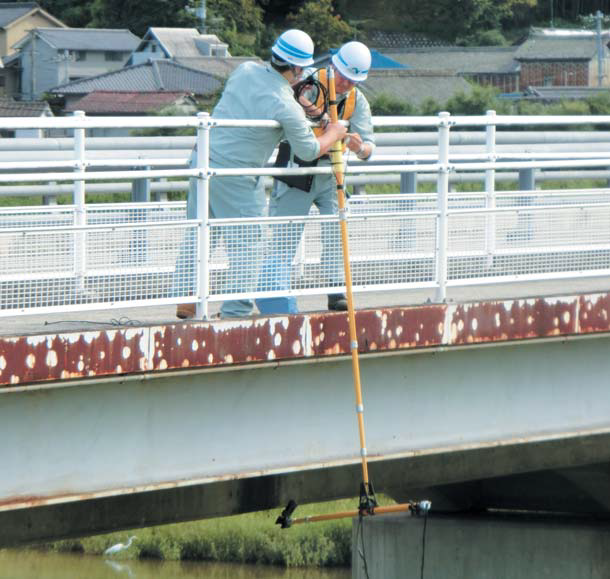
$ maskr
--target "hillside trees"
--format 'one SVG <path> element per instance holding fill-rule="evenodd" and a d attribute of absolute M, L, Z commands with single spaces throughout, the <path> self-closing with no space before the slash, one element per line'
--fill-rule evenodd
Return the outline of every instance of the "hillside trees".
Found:
<path fill-rule="evenodd" d="M 288 16 L 287 21 L 289 26 L 307 31 L 313 39 L 317 53 L 326 51 L 331 47 L 335 47 L 353 38 L 355 30 L 335 12 L 331 0 L 309 0 L 296 13 Z"/>
<path fill-rule="evenodd" d="M 467 43 L 475 43 L 479 34 L 487 34 L 493 30 L 499 31 L 505 26 L 510 24 L 512 19 L 516 14 L 523 15 L 524 11 L 530 11 L 537 6 L 537 0 L 436 0 L 432 3 L 424 2 L 417 0 L 391 0 L 391 4 L 387 8 L 395 22 L 414 32 L 423 32 L 429 36 L 442 38 L 450 42 Z"/>
<path fill-rule="evenodd" d="M 210 23 L 209 30 L 228 42 L 234 54 L 255 53 L 264 56 L 274 37 L 286 26 L 300 26 L 310 32 L 322 50 L 328 46 L 336 46 L 355 35 L 352 25 L 358 25 L 359 29 L 408 31 L 467 45 L 504 44 L 506 36 L 514 41 L 530 26 L 549 25 L 552 17 L 556 25 L 582 26 L 582 18 L 600 9 L 608 17 L 610 13 L 610 0 L 435 0 L 431 2 L 423 0 L 385 0 L 381 3 L 365 0 L 226 0 L 206 0 Z M 194 11 L 195 0 L 42 0 L 38 1 L 43 8 L 70 26 L 77 27 L 97 26 L 115 28 L 126 27 L 141 36 L 148 26 L 198 26 Z"/>
<path fill-rule="evenodd" d="M 139 36 L 143 36 L 149 27 L 196 27 L 197 21 L 194 10 L 193 0 L 148 0 L 144 2 L 140 0 L 93 0 L 91 7 L 92 18 L 88 26 L 100 28 L 126 28 Z"/>
<path fill-rule="evenodd" d="M 256 4 L 255 0 L 207 0 L 206 4 L 208 28 L 210 32 L 216 33 L 221 39 L 229 44 L 229 49 L 232 55 L 247 55 L 260 54 L 273 38 L 267 34 L 263 22 L 263 10 Z"/>
<path fill-rule="evenodd" d="M 90 0 L 38 0 L 39 5 L 45 10 L 69 26 L 74 27 L 87 27 L 91 19 L 91 4 Z"/>

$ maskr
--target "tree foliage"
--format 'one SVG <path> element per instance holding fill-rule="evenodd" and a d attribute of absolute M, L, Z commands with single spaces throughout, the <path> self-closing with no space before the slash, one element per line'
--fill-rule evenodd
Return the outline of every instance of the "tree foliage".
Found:
<path fill-rule="evenodd" d="M 377 97 L 370 101 L 371 111 L 373 115 L 393 116 L 401 116 L 416 115 L 417 113 L 416 107 L 410 103 L 406 101 L 385 93 L 381 93 Z"/>
<path fill-rule="evenodd" d="M 552 8 L 554 17 L 569 20 L 574 20 L 581 16 L 592 14 L 599 10 L 606 14 L 610 13 L 610 0 L 546 0 L 539 2 L 540 9 L 549 17 Z"/>
<path fill-rule="evenodd" d="M 143 2 L 139 0 L 94 0 L 91 7 L 92 19 L 89 26 L 101 28 L 126 28 L 139 36 L 143 36 L 149 27 L 193 27 L 197 25 L 197 21 L 194 9 L 193 0 L 147 0 Z"/>
<path fill-rule="evenodd" d="M 70 27 L 87 27 L 91 19 L 91 4 L 90 0 L 38 0 L 39 5 L 45 10 L 53 16 L 59 19 Z"/>
<path fill-rule="evenodd" d="M 291 12 L 297 12 L 302 7 L 306 0 L 257 0 L 257 4 L 262 8 L 263 14 L 264 22 L 276 25 L 280 27 L 284 24 L 287 15 Z"/>
<path fill-rule="evenodd" d="M 557 25 L 593 28 L 594 24 L 590 15 L 600 10 L 606 14 L 605 28 L 610 24 L 610 0 L 435 0 L 431 2 L 420 0 L 385 0 L 381 3 L 365 0 L 206 0 L 213 31 L 229 44 L 232 54 L 257 54 L 264 56 L 277 33 L 289 26 L 299 27 L 309 32 L 316 42 L 317 50 L 324 50 L 355 37 L 354 25 L 364 29 L 411 31 L 465 45 L 501 45 L 522 35 L 519 31 L 534 25 L 548 25 L 552 20 Z M 149 26 L 190 27 L 198 25 L 194 10 L 194 0 L 52 0 L 38 0 L 40 5 L 51 14 L 72 27 L 92 27 L 127 28 L 141 36 Z"/>
<path fill-rule="evenodd" d="M 252 55 L 260 52 L 264 46 L 266 39 L 262 16 L 264 11 L 252 0 L 207 0 L 206 6 L 207 12 L 208 29 L 214 32 L 224 41 L 228 43 L 231 54 L 236 55 Z"/>
<path fill-rule="evenodd" d="M 392 5 L 388 7 L 388 11 L 396 21 L 411 31 L 424 32 L 429 36 L 442 38 L 451 42 L 466 43 L 468 39 L 484 31 L 501 30 L 504 25 L 510 23 L 516 11 L 526 9 L 533 9 L 537 4 L 537 0 L 436 0 L 432 3 L 425 3 L 418 0 L 392 0 Z"/>
<path fill-rule="evenodd" d="M 288 16 L 288 24 L 292 27 L 303 29 L 309 33 L 315 44 L 316 52 L 326 52 L 330 47 L 335 47 L 350 39 L 354 36 L 355 31 L 339 14 L 335 14 L 331 0 L 310 0 L 303 5 L 296 13 Z"/>

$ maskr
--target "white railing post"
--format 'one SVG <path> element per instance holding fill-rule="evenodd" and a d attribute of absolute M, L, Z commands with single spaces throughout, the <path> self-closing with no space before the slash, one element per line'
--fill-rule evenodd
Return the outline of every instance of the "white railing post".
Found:
<path fill-rule="evenodd" d="M 74 243 L 74 260 L 75 276 L 77 277 L 79 289 L 84 289 L 84 280 L 86 265 L 86 231 L 75 232 Z M 74 226 L 85 226 L 87 221 L 85 201 L 85 181 L 81 179 L 75 179 L 73 186 L 73 203 L 75 207 Z M 85 172 L 85 128 L 74 128 L 74 148 L 75 172 Z M 74 111 L 73 116 L 79 119 L 84 119 L 86 114 L 82 111 Z"/>
<path fill-rule="evenodd" d="M 437 206 L 438 214 L 436 243 L 436 280 L 437 284 L 436 297 L 437 302 L 445 301 L 446 295 L 448 247 L 448 203 L 449 181 L 449 147 L 450 113 L 446 112 L 440 112 L 438 130 L 438 158 L 439 170 L 437 180 Z"/>
<path fill-rule="evenodd" d="M 209 112 L 201 112 L 196 115 L 200 122 L 197 129 L 196 146 L 196 164 L 198 172 L 196 191 L 197 195 L 197 219 L 201 221 L 199 229 L 197 254 L 198 274 L 196 315 L 197 319 L 208 319 L 209 295 L 210 229 L 209 218 L 209 154 L 210 132 L 211 125 Z"/>
<path fill-rule="evenodd" d="M 496 243 L 496 216 L 493 211 L 496 206 L 495 183 L 495 169 L 487 169 L 485 173 L 486 208 L 492 211 L 487 215 L 486 222 L 485 248 L 488 254 L 488 266 L 493 265 L 493 255 L 495 251 Z M 496 112 L 493 110 L 487 110 L 486 114 L 490 121 L 486 128 L 486 150 L 489 162 L 495 163 L 496 159 L 496 127 L 495 122 Z"/>

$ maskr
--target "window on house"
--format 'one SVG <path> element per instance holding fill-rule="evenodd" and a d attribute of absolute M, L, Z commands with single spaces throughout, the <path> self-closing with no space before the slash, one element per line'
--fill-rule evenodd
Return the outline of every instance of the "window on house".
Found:
<path fill-rule="evenodd" d="M 0 75 L 0 88 L 4 88 L 6 84 L 6 78 L 4 76 Z"/>
<path fill-rule="evenodd" d="M 119 62 L 123 60 L 123 54 L 122 52 L 114 51 L 105 51 L 104 55 L 105 61 Z"/>
<path fill-rule="evenodd" d="M 85 61 L 87 58 L 87 51 L 81 50 L 72 50 L 74 51 L 70 51 L 70 56 L 72 56 L 75 61 Z"/>

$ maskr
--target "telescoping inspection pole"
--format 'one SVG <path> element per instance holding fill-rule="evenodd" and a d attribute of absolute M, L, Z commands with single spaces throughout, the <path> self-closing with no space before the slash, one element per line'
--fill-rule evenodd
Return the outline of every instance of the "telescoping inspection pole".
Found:
<path fill-rule="evenodd" d="M 342 518 L 411 511 L 417 514 L 427 513 L 430 507 L 429 501 L 400 504 L 382 507 L 378 506 L 373 487 L 369 479 L 364 424 L 364 409 L 363 405 L 358 352 L 357 332 L 355 319 L 349 249 L 346 203 L 345 199 L 342 145 L 338 140 L 330 151 L 331 163 L 337 184 L 339 215 L 348 308 L 348 315 L 353 378 L 360 443 L 360 451 L 362 463 L 362 479 L 358 510 L 311 516 L 293 519 L 292 515 L 297 506 L 296 502 L 291 500 L 275 522 L 283 528 L 287 528 L 295 524 L 324 521 Z M 332 123 L 338 121 L 334 69 L 330 66 L 327 73 L 330 104 L 329 110 Z"/>
<path fill-rule="evenodd" d="M 348 316 L 353 378 L 359 434 L 363 477 L 360 492 L 360 509 L 369 510 L 377 506 L 373 488 L 369 480 L 364 422 L 362 393 L 360 375 L 357 334 L 354 308 L 351 269 L 349 254 L 349 243 L 347 223 L 342 148 L 341 142 L 337 141 L 330 150 L 331 165 L 336 179 L 340 227 L 348 309 Z M 338 115 L 335 82 L 334 69 L 330 66 L 327 74 L 329 89 L 329 113 L 333 123 L 338 122 Z"/>

